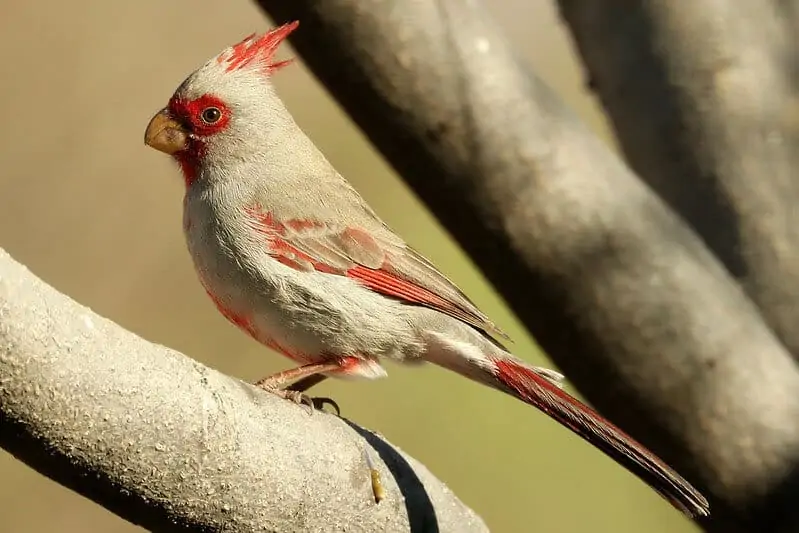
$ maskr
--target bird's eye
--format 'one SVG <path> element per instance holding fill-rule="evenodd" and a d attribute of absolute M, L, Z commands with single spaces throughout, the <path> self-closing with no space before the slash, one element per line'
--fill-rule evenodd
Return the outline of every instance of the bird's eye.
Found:
<path fill-rule="evenodd" d="M 222 115 L 221 111 L 216 107 L 208 107 L 203 110 L 201 114 L 201 118 L 205 123 L 210 125 L 217 123 L 221 119 Z"/>

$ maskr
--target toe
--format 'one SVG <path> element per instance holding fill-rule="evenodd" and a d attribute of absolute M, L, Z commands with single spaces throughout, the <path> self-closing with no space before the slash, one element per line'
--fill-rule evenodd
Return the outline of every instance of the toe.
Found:
<path fill-rule="evenodd" d="M 326 397 L 312 397 L 313 405 L 316 409 L 321 411 L 325 411 L 325 405 L 330 405 L 334 409 L 337 416 L 340 416 L 341 411 L 337 403 L 333 399 Z"/>

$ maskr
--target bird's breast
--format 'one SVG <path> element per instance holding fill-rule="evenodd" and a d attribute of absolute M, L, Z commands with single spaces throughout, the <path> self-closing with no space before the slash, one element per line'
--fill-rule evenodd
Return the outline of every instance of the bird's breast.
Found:
<path fill-rule="evenodd" d="M 302 362 L 312 362 L 334 356 L 384 356 L 402 359 L 408 351 L 418 351 L 414 334 L 402 305 L 362 286 L 356 281 L 345 276 L 294 268 L 275 258 L 265 233 L 253 227 L 244 202 L 241 206 L 219 205 L 201 197 L 185 200 L 184 225 L 188 247 L 201 282 L 222 314 L 258 341 Z"/>
<path fill-rule="evenodd" d="M 231 322 L 258 341 L 301 362 L 313 357 L 302 353 L 314 347 L 305 342 L 298 342 L 303 346 L 295 346 L 297 339 L 286 334 L 285 324 L 290 320 L 283 311 L 289 307 L 284 300 L 291 297 L 291 291 L 282 290 L 279 276 L 274 270 L 273 260 L 248 239 L 241 215 L 235 212 L 234 207 L 216 205 L 205 198 L 187 195 L 184 205 L 183 225 L 187 246 L 200 282 L 221 314 Z"/>

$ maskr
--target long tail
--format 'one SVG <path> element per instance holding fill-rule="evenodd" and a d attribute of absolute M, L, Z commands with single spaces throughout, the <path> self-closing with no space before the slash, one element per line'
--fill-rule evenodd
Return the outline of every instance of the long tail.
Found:
<path fill-rule="evenodd" d="M 436 335 L 438 348 L 428 352 L 428 360 L 474 380 L 502 391 L 540 410 L 596 447 L 643 480 L 674 506 L 690 517 L 709 515 L 709 504 L 706 498 L 687 481 L 646 448 L 596 412 L 561 389 L 557 373 L 528 365 L 510 356 L 483 355 L 473 345 L 445 339 Z"/>

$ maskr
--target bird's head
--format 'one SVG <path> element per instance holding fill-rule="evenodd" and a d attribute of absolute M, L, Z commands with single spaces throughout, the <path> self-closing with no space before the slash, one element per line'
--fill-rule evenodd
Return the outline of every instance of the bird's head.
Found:
<path fill-rule="evenodd" d="M 267 142 L 271 126 L 278 126 L 284 109 L 270 82 L 271 75 L 291 61 L 274 62 L 274 56 L 279 46 L 300 23 L 296 21 L 278 27 L 259 37 L 253 35 L 226 49 L 188 76 L 173 94 L 167 106 L 157 113 L 148 124 L 144 138 L 145 144 L 174 157 L 180 163 L 188 186 L 195 180 L 198 166 L 207 158 L 247 158 L 248 151 Z"/>

